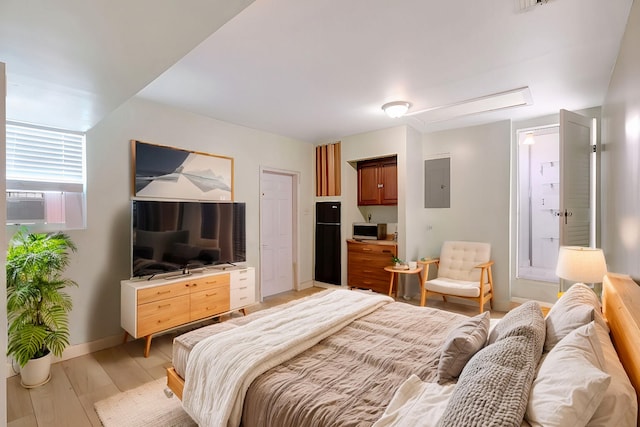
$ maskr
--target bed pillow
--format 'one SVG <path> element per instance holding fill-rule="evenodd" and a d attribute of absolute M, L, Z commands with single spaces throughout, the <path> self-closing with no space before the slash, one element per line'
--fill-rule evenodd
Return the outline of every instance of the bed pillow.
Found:
<path fill-rule="evenodd" d="M 604 371 L 611 376 L 611 381 L 605 393 L 602 401 L 589 421 L 586 427 L 633 427 L 637 426 L 637 412 L 638 406 L 635 391 L 619 359 L 608 332 L 600 324 L 596 324 L 596 331 L 603 353 L 605 362 Z"/>
<path fill-rule="evenodd" d="M 540 350 L 545 339 L 545 321 L 538 303 L 534 301 L 527 301 L 508 312 L 498 324 L 494 327 L 489 335 L 488 342 L 490 344 L 510 336 L 528 335 L 532 333 L 536 335 L 535 342 L 541 345 Z"/>
<path fill-rule="evenodd" d="M 577 328 L 587 324 L 594 320 L 608 331 L 608 327 L 602 315 L 600 303 L 596 295 L 591 288 L 581 283 L 576 283 L 570 287 L 552 307 L 549 312 L 546 318 L 546 336 L 544 350 L 546 352 L 550 351 L 559 341 L 572 331 Z"/>
<path fill-rule="evenodd" d="M 605 362 L 595 328 L 595 323 L 591 322 L 571 332 L 565 337 L 549 352 L 541 363 L 530 393 L 525 417 L 532 427 L 578 426 L 585 426 L 600 404 L 612 378 L 602 370 Z"/>
<path fill-rule="evenodd" d="M 459 376 L 466 364 L 476 352 L 483 348 L 487 340 L 490 321 L 490 312 L 484 312 L 476 316 L 469 318 L 452 330 L 448 335 L 446 339 L 441 352 L 437 371 L 438 375 L 437 382 L 441 385 L 454 380 Z"/>
<path fill-rule="evenodd" d="M 541 354 L 542 342 L 535 343 L 536 335 L 529 330 L 522 335 L 505 337 L 485 347 L 473 356 L 463 370 L 438 426 L 494 425 L 520 427 L 527 405 L 527 399 Z M 543 335 L 540 341 L 544 340 Z"/>

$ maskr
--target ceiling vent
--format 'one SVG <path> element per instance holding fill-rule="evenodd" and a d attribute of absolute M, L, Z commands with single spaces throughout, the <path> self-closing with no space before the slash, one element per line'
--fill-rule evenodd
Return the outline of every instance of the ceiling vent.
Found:
<path fill-rule="evenodd" d="M 517 0 L 519 4 L 519 9 L 522 11 L 526 10 L 533 7 L 537 5 L 542 5 L 548 3 L 549 0 Z"/>

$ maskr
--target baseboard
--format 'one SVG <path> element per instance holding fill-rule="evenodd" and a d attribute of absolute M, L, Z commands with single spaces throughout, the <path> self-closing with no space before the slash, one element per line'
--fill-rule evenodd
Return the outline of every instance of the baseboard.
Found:
<path fill-rule="evenodd" d="M 52 363 L 56 363 L 98 351 L 116 346 L 123 342 L 123 334 L 118 334 L 91 342 L 68 346 L 64 351 L 60 358 L 54 357 Z"/>
<path fill-rule="evenodd" d="M 312 285 L 308 287 L 317 287 L 331 289 L 348 289 L 348 287 L 332 284 L 330 284 L 318 281 L 310 281 L 312 282 L 307 282 L 311 284 Z"/>
<path fill-rule="evenodd" d="M 123 334 L 119 334 L 87 343 L 69 346 L 65 349 L 61 357 L 54 357 L 51 363 L 56 363 L 81 356 L 108 348 L 114 347 L 121 344 L 123 341 Z M 19 372 L 14 371 L 11 359 L 9 358 L 6 363 L 6 367 L 7 377 L 17 375 Z"/>

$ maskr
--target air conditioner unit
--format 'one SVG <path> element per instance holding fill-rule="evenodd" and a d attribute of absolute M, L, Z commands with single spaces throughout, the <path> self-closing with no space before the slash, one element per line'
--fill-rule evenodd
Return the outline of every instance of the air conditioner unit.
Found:
<path fill-rule="evenodd" d="M 7 207 L 7 223 L 10 224 L 17 223 L 21 224 L 26 223 L 45 223 L 45 203 L 44 198 L 40 198 L 30 197 L 26 198 L 20 197 L 7 197 L 6 201 Z"/>

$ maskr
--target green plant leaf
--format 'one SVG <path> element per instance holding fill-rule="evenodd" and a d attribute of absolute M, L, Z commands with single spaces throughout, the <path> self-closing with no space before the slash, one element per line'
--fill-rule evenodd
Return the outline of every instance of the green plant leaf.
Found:
<path fill-rule="evenodd" d="M 8 335 L 8 343 L 7 354 L 12 356 L 22 367 L 32 358 L 42 356 L 50 350 L 59 357 L 69 343 L 69 334 L 68 313 L 72 307 L 71 297 L 62 290 L 69 286 L 77 286 L 76 282 L 60 276 L 69 264 L 69 252 L 76 252 L 76 246 L 65 233 L 29 233 L 27 227 L 21 227 L 14 235 L 9 244 L 6 264 Z"/>

